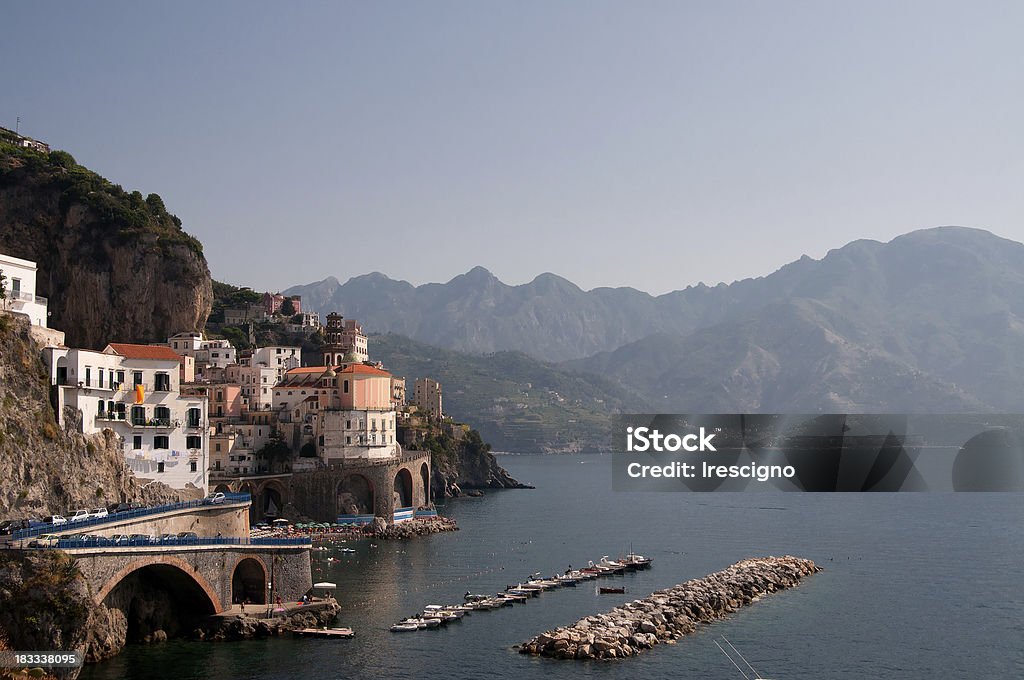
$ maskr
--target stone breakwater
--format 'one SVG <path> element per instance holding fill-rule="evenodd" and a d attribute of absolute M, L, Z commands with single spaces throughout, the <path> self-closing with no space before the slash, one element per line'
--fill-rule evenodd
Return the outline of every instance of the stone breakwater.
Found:
<path fill-rule="evenodd" d="M 695 630 L 697 625 L 719 619 L 769 593 L 795 586 L 802 578 L 821 570 L 812 561 L 790 556 L 746 559 L 724 570 L 653 593 L 647 598 L 627 603 L 606 613 L 587 617 L 569 626 L 545 632 L 518 646 L 520 653 L 563 659 L 612 659 L 633 656 L 660 643 L 672 643 Z"/>
<path fill-rule="evenodd" d="M 433 518 L 409 520 L 398 524 L 374 526 L 374 537 L 382 539 L 401 539 L 451 531 L 459 531 L 456 520 L 439 516 Z"/>

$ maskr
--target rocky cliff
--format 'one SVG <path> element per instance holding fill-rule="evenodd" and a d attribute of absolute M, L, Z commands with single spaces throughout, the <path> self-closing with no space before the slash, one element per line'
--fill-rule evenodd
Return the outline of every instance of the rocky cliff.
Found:
<path fill-rule="evenodd" d="M 37 294 L 49 298 L 50 326 L 65 331 L 68 345 L 101 348 L 109 341 L 136 342 L 161 341 L 176 332 L 203 328 L 213 299 L 210 273 L 199 241 L 182 231 L 180 220 L 167 211 L 159 195 L 127 191 L 77 164 L 69 154 L 59 151 L 43 154 L 0 142 L 0 252 L 38 262 Z"/>
<path fill-rule="evenodd" d="M 406 450 L 431 450 L 431 498 L 446 498 L 460 496 L 465 490 L 476 489 L 529 488 L 517 481 L 499 465 L 488 444 L 484 442 L 477 431 L 461 425 L 429 423 L 418 426 L 399 426 L 399 440 Z"/>
<path fill-rule="evenodd" d="M 88 586 L 72 557 L 60 551 L 1 551 L 0 556 L 0 623 L 0 639 L 6 639 L 8 648 L 16 650 L 43 650 L 78 651 L 85 655 L 87 635 L 89 635 L 92 604 Z M 52 675 L 61 678 L 75 678 L 78 674 L 78 669 L 53 670 Z"/>
<path fill-rule="evenodd" d="M 112 432 L 86 437 L 69 427 L 66 431 L 58 426 L 49 397 L 49 382 L 39 347 L 30 336 L 28 322 L 22 318 L 0 313 L 0 518 L 36 517 L 60 513 L 77 508 L 91 508 L 123 501 L 157 501 L 176 497 L 175 493 L 162 484 L 142 488 L 126 465 L 120 446 Z"/>

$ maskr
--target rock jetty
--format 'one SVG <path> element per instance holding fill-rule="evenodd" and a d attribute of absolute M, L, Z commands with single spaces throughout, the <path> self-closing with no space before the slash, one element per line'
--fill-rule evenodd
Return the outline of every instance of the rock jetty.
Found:
<path fill-rule="evenodd" d="M 563 659 L 615 659 L 633 656 L 660 643 L 670 643 L 694 631 L 697 625 L 719 619 L 769 593 L 795 586 L 802 578 L 821 570 L 812 561 L 790 556 L 746 559 L 724 570 L 656 592 L 644 599 L 629 602 L 606 613 L 587 617 L 569 626 L 549 631 L 535 637 L 519 646 L 520 653 Z"/>
<path fill-rule="evenodd" d="M 409 520 L 398 524 L 386 524 L 382 521 L 379 525 L 375 524 L 373 533 L 376 538 L 385 539 L 402 539 L 411 537 L 460 530 L 454 519 L 438 516 L 436 517 Z"/>

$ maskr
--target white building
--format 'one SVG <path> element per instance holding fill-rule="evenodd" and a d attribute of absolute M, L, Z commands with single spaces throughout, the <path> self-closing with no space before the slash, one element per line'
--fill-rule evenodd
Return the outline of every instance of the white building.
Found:
<path fill-rule="evenodd" d="M 252 350 L 248 357 L 244 357 L 240 360 L 243 365 L 256 366 L 260 364 L 275 370 L 275 375 L 271 387 L 283 378 L 284 374 L 290 370 L 301 366 L 301 348 L 290 346 L 269 346 Z"/>
<path fill-rule="evenodd" d="M 277 381 L 277 370 L 261 363 L 250 365 L 244 365 L 234 364 L 227 367 L 224 374 L 226 383 L 240 386 L 243 397 L 247 400 L 249 411 L 266 410 L 271 409 L 273 398 L 273 387 Z"/>
<path fill-rule="evenodd" d="M 196 370 L 199 375 L 204 377 L 208 368 L 218 368 L 222 369 L 237 362 L 237 351 L 227 339 L 206 340 L 199 332 L 184 332 L 171 336 L 167 341 L 167 345 L 179 355 L 194 357 Z"/>
<path fill-rule="evenodd" d="M 21 313 L 28 316 L 33 326 L 47 327 L 47 298 L 36 295 L 36 286 L 37 268 L 35 262 L 14 257 L 0 253 L 0 271 L 6 279 L 4 283 L 6 294 L 0 302 L 5 310 Z"/>
<path fill-rule="evenodd" d="M 80 431 L 89 435 L 109 428 L 121 437 L 128 466 L 141 481 L 160 481 L 173 488 L 182 489 L 191 484 L 205 493 L 207 489 L 209 438 L 207 400 L 205 396 L 183 396 L 180 391 L 180 357 L 167 346 L 111 343 L 101 352 L 83 349 L 51 348 L 45 350 L 51 370 L 51 383 L 58 386 L 58 416 L 62 426 L 67 425 L 67 406 L 80 414 Z"/>
<path fill-rule="evenodd" d="M 396 428 L 396 413 L 392 399 L 392 375 L 378 366 L 358 363 L 341 365 L 337 367 L 306 367 L 291 370 L 274 388 L 274 411 L 282 423 L 291 423 L 301 427 L 301 439 L 314 441 L 321 460 L 329 465 L 342 460 L 354 458 L 389 459 L 400 454 Z"/>

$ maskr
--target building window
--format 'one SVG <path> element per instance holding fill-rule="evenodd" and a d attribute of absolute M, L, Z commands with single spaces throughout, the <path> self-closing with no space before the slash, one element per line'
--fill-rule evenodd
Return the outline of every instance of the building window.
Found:
<path fill-rule="evenodd" d="M 216 465 L 215 469 L 218 471 L 222 470 L 221 469 L 221 461 L 217 460 L 219 461 L 216 461 Z"/>
<path fill-rule="evenodd" d="M 190 471 L 194 473 L 195 472 L 197 471 L 197 461 L 192 460 L 194 461 L 190 461 Z"/>
<path fill-rule="evenodd" d="M 125 379 L 125 372 L 121 370 L 119 370 L 116 374 L 117 378 L 117 382 L 119 385 L 124 383 Z"/>
<path fill-rule="evenodd" d="M 159 406 L 155 408 L 154 414 L 155 424 L 160 425 L 170 425 L 170 417 L 171 413 L 169 407 Z"/>
<path fill-rule="evenodd" d="M 159 473 L 163 473 L 164 471 L 165 464 L 163 461 L 159 461 L 161 462 L 158 462 L 158 468 L 157 472 Z"/>
<path fill-rule="evenodd" d="M 98 369 L 97 373 L 98 381 L 98 387 L 103 389 L 104 385 L 104 374 L 102 369 Z"/>
<path fill-rule="evenodd" d="M 133 435 L 133 450 L 142 450 L 142 441 L 143 439 L 141 435 Z"/>
<path fill-rule="evenodd" d="M 344 379 L 343 384 L 343 392 L 347 394 L 348 392 L 349 394 L 349 381 Z"/>
<path fill-rule="evenodd" d="M 132 406 L 131 411 L 131 420 L 132 424 L 138 426 L 145 425 L 145 408 L 142 406 Z"/>
<path fill-rule="evenodd" d="M 134 371 L 133 374 L 133 386 L 137 387 L 138 386 L 143 384 L 143 373 L 140 371 Z"/>
<path fill-rule="evenodd" d="M 215 451 L 217 452 L 221 452 L 221 445 L 220 443 L 216 443 L 215 446 Z"/>
<path fill-rule="evenodd" d="M 194 449 L 198 449 L 202 447 L 202 438 L 199 436 L 193 436 L 195 435 L 186 437 L 187 445 L 186 443 L 187 448 Z"/>
<path fill-rule="evenodd" d="M 193 428 L 200 427 L 201 413 L 201 409 L 192 407 L 188 409 L 187 416 L 187 426 Z"/>
<path fill-rule="evenodd" d="M 84 383 L 86 387 L 91 387 L 91 367 L 85 367 L 85 374 Z"/>
<path fill-rule="evenodd" d="M 157 373 L 155 377 L 155 391 L 164 391 L 162 392 L 170 391 L 170 376 L 165 373 Z"/>
<path fill-rule="evenodd" d="M 169 437 L 165 435 L 158 435 L 154 437 L 154 449 L 163 450 L 169 449 Z"/>

